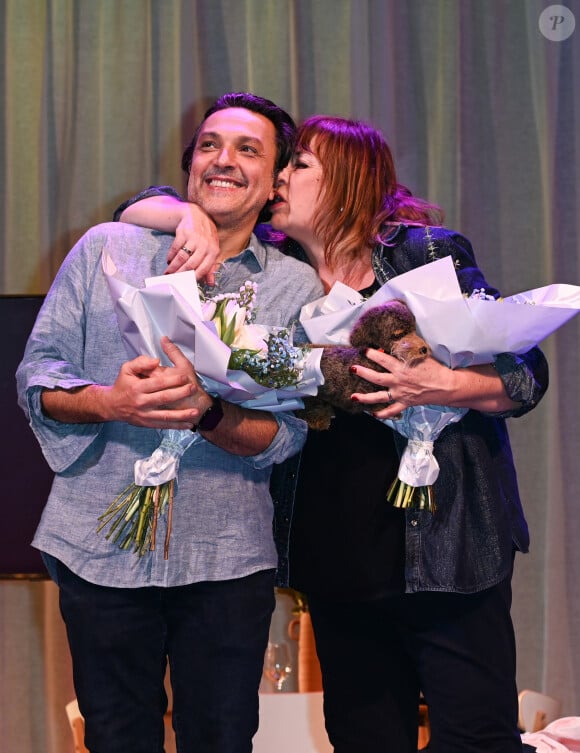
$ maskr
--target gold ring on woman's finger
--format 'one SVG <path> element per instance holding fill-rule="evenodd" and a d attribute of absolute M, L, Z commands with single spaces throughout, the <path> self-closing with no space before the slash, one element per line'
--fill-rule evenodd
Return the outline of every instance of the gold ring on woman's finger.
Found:
<path fill-rule="evenodd" d="M 193 251 L 189 249 L 185 246 L 184 246 L 179 249 L 183 251 L 189 256 L 191 256 L 193 252 Z"/>

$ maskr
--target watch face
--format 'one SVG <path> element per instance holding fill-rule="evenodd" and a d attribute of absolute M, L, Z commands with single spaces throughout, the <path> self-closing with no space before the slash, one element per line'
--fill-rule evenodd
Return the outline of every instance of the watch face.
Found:
<path fill-rule="evenodd" d="M 223 417 L 223 409 L 219 397 L 212 395 L 212 404 L 204 414 L 198 424 L 199 429 L 206 431 L 215 429 Z"/>

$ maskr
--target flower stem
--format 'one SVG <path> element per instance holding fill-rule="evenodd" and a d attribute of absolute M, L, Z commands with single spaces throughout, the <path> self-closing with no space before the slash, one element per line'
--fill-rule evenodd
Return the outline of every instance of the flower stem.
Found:
<path fill-rule="evenodd" d="M 151 528 L 151 542 L 150 547 L 151 551 L 155 551 L 156 541 L 156 535 L 159 512 L 159 506 L 160 488 L 158 485 L 155 489 L 153 496 L 153 504 L 154 506 L 152 523 Z"/>
<path fill-rule="evenodd" d="M 392 482 L 387 493 L 387 501 L 391 502 L 394 507 L 404 509 L 412 509 L 427 510 L 433 514 L 436 510 L 433 489 L 431 485 L 416 487 L 410 485 L 397 478 Z"/>
<path fill-rule="evenodd" d="M 173 504 L 174 498 L 174 480 L 169 481 L 169 490 L 168 507 L 167 526 L 164 550 L 164 558 L 166 561 L 169 557 L 169 543 L 171 535 L 172 529 Z"/>
<path fill-rule="evenodd" d="M 117 544 L 121 549 L 126 550 L 132 548 L 141 557 L 148 551 L 154 551 L 156 546 L 156 535 L 158 527 L 159 517 L 168 506 L 167 527 L 164 549 L 164 558 L 168 559 L 172 523 L 174 488 L 174 479 L 158 486 L 138 486 L 133 483 L 122 492 L 99 518 L 97 532 L 101 532 L 105 526 L 110 526 L 105 538 Z"/>
<path fill-rule="evenodd" d="M 122 492 L 115 499 L 103 514 L 99 516 L 98 520 L 103 521 L 97 529 L 98 533 L 115 514 L 126 506 L 130 497 L 130 492 L 135 488 L 135 484 L 132 483 Z"/>

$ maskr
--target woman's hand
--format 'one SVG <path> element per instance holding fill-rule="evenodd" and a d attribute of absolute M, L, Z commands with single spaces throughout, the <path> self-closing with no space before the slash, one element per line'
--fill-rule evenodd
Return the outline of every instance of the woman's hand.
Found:
<path fill-rule="evenodd" d="M 169 250 L 167 259 L 168 265 L 165 274 L 192 270 L 196 270 L 196 276 L 198 280 L 204 279 L 208 285 L 216 284 L 214 275 L 217 259 L 220 253 L 219 240 L 215 224 L 199 206 L 191 203 L 181 202 L 182 217 L 175 228 L 175 239 Z"/>
<path fill-rule="evenodd" d="M 195 271 L 197 281 L 204 279 L 209 286 L 215 284 L 214 270 L 220 251 L 217 229 L 210 217 L 196 204 L 185 202 L 170 195 L 155 195 L 137 201 L 125 208 L 120 217 L 120 221 L 175 234 L 175 238 L 168 253 L 166 274 L 181 271 Z"/>
<path fill-rule="evenodd" d="M 380 372 L 361 366 L 356 366 L 356 375 L 382 388 L 370 393 L 355 393 L 352 398 L 363 404 L 368 404 L 371 411 L 373 404 L 391 402 L 388 407 L 378 411 L 374 415 L 381 419 L 397 417 L 406 407 L 421 405 L 438 405 L 479 410 L 486 412 L 502 412 L 516 409 L 519 405 L 509 398 L 502 380 L 491 364 L 452 370 L 431 357 L 411 366 L 379 350 L 369 349 L 366 354 L 368 358 L 387 370 Z"/>
<path fill-rule="evenodd" d="M 444 366 L 430 356 L 413 366 L 404 363 L 398 359 L 378 350 L 369 349 L 366 354 L 368 358 L 383 367 L 387 371 L 381 372 L 361 366 L 356 366 L 356 375 L 382 388 L 371 393 L 355 393 L 354 398 L 361 403 L 368 404 L 371 410 L 374 404 L 390 402 L 390 406 L 374 413 L 379 418 L 393 418 L 408 406 L 429 404 L 450 405 L 449 399 L 453 391 L 453 371 Z"/>

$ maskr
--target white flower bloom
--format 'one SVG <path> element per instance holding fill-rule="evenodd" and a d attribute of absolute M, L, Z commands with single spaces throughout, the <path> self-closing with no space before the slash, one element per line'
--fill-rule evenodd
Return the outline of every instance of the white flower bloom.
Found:
<path fill-rule="evenodd" d="M 211 299 L 207 299 L 201 303 L 202 316 L 204 320 L 209 321 L 214 317 L 216 310 L 216 302 Z"/>
<path fill-rule="evenodd" d="M 230 322 L 234 319 L 234 330 L 237 336 L 244 325 L 246 316 L 246 308 L 239 306 L 238 302 L 234 300 L 229 300 L 226 305 L 224 312 L 228 327 L 230 326 Z"/>
<path fill-rule="evenodd" d="M 268 331 L 267 327 L 255 324 L 242 326 L 237 332 L 232 346 L 239 349 L 247 349 L 262 352 L 267 352 Z"/>

